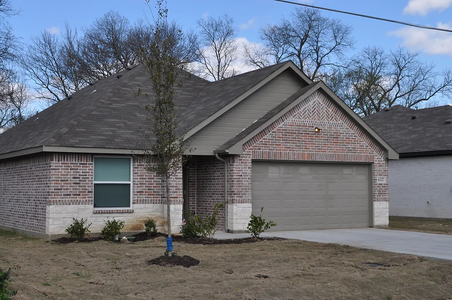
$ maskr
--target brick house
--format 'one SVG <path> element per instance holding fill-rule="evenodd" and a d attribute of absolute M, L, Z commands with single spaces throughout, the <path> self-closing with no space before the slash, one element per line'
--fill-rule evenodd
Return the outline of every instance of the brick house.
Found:
<path fill-rule="evenodd" d="M 389 162 L 388 169 L 389 192 L 391 196 L 389 211 L 390 216 L 437 218 L 452 218 L 452 184 L 450 176 L 452 167 L 452 105 L 447 105 L 416 110 L 398 105 L 364 118 L 365 121 L 399 153 L 400 159 Z"/>
<path fill-rule="evenodd" d="M 210 82 L 189 74 L 184 74 L 184 84 L 178 88 L 175 101 L 180 117 L 180 129 L 191 149 L 186 154 L 189 160 L 171 180 L 171 209 L 174 233 L 180 230 L 183 211 L 204 215 L 211 213 L 215 203 L 228 202 L 221 212 L 221 229 L 233 232 L 245 231 L 251 213 L 259 213 L 264 206 L 264 216 L 275 221 L 279 230 L 384 226 L 388 224 L 388 159 L 398 159 L 397 153 L 354 113 L 322 82 L 312 82 L 290 61 L 216 82 Z M 164 187 L 160 178 L 147 172 L 141 150 L 146 149 L 144 136 L 150 134 L 143 99 L 135 96 L 137 90 L 153 95 L 144 67 L 138 66 L 89 86 L 0 135 L 0 227 L 45 237 L 62 234 L 74 218 L 85 218 L 92 222 L 91 231 L 98 232 L 109 217 L 126 221 L 125 231 L 142 230 L 144 219 L 154 217 L 160 226 L 165 225 Z"/>

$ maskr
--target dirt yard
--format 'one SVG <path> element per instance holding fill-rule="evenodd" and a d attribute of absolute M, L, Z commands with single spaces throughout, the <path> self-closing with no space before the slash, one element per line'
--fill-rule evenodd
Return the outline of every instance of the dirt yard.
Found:
<path fill-rule="evenodd" d="M 403 230 L 414 231 L 452 235 L 452 219 L 435 219 L 425 218 L 403 217 L 389 217 L 389 229 L 398 230 Z"/>
<path fill-rule="evenodd" d="M 5 269 L 12 267 L 12 288 L 18 292 L 13 299 L 215 299 L 446 299 L 452 297 L 452 263 L 403 255 L 355 248 L 351 247 L 289 240 L 266 240 L 253 243 L 217 245 L 188 244 L 178 241 L 173 244 L 178 255 L 188 255 L 200 261 L 198 265 L 188 268 L 179 266 L 167 267 L 150 265 L 146 262 L 162 255 L 166 246 L 164 238 L 130 243 L 116 243 L 104 241 L 60 244 L 0 231 L 0 268 Z"/>

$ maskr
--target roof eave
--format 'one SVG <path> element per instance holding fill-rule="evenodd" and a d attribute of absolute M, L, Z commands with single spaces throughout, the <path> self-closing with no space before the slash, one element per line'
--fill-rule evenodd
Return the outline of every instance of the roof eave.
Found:
<path fill-rule="evenodd" d="M 72 147 L 50 146 L 41 146 L 12 152 L 0 154 L 0 160 L 8 159 L 13 158 L 41 153 L 65 153 L 88 154 L 113 155 L 123 155 L 144 154 L 144 150 L 119 149 L 108 148 Z"/>

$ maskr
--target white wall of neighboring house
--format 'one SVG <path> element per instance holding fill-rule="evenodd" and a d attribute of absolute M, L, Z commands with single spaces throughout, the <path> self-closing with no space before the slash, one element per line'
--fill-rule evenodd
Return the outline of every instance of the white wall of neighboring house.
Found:
<path fill-rule="evenodd" d="M 432 156 L 430 157 L 404 158 L 389 161 L 389 212 L 390 216 L 403 216 L 433 218 L 452 218 L 452 156 Z"/>

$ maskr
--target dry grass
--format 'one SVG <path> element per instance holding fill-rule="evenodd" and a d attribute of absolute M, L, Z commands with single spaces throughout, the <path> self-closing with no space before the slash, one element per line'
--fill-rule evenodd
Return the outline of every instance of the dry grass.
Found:
<path fill-rule="evenodd" d="M 162 238 L 140 242 L 125 244 L 100 241 L 89 243 L 58 244 L 0 232 L 0 268 L 12 267 L 12 287 L 19 292 L 13 299 L 213 299 L 446 299 L 452 297 L 452 264 L 444 261 L 428 260 L 414 256 L 396 254 L 337 245 L 313 243 L 291 240 L 276 240 L 234 245 L 203 245 L 175 243 L 175 251 L 182 255 L 188 255 L 200 260 L 200 264 L 190 268 L 148 265 L 146 261 L 161 255 L 165 249 L 165 242 Z"/>
<path fill-rule="evenodd" d="M 389 217 L 389 229 L 400 230 L 415 231 L 431 233 L 446 234 L 452 235 L 452 219 L 439 219 L 425 218 L 403 217 Z"/>

